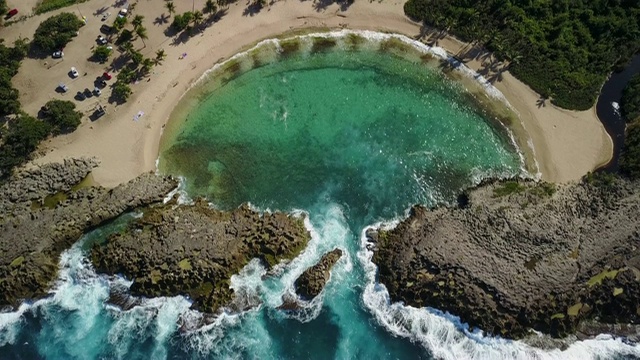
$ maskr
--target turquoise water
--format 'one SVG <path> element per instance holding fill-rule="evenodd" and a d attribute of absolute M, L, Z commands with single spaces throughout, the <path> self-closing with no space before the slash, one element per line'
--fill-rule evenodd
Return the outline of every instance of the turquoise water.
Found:
<path fill-rule="evenodd" d="M 417 309 L 389 303 L 385 288 L 375 282 L 375 268 L 361 236 L 366 227 L 402 218 L 411 203 L 453 202 L 459 190 L 485 177 L 520 173 L 520 158 L 506 136 L 474 102 L 460 84 L 445 77 L 434 60 L 423 59 L 396 43 L 383 43 L 381 52 L 379 40 L 358 43 L 359 51 L 344 51 L 353 44 L 340 39 L 334 49 L 324 43 L 323 51 L 311 55 L 312 44 L 307 40 L 300 43 L 300 51 L 276 55 L 274 42 L 230 64 L 195 89 L 176 112 L 164 138 L 160 170 L 184 177 L 183 189 L 189 197 L 206 196 L 218 208 L 229 209 L 247 201 L 259 209 L 293 211 L 307 216 L 306 224 L 313 236 L 305 252 L 271 276 L 264 277 L 266 270 L 255 260 L 230 281 L 236 294 L 260 298 L 261 306 L 241 314 L 225 314 L 203 329 L 182 334 L 178 324 L 197 322 L 201 314 L 188 310 L 190 303 L 182 297 L 152 299 L 125 313 L 104 304 L 111 286 L 128 284 L 125 279 L 97 276 L 86 261 L 84 248 L 122 226 L 127 217 L 88 235 L 61 257 L 61 275 L 53 297 L 22 307 L 19 312 L 0 314 L 0 359 L 432 359 L 592 358 L 639 354 L 638 348 L 613 339 L 578 342 L 566 350 L 542 351 L 520 343 L 469 333 L 459 319 L 432 309 Z M 339 246 L 346 254 L 335 266 L 324 293 L 299 313 L 289 313 L 277 309 L 298 276 L 329 250 Z"/>

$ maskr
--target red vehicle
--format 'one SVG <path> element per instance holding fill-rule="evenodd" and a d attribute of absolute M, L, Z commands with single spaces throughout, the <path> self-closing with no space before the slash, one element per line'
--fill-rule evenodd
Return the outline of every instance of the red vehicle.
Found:
<path fill-rule="evenodd" d="M 103 78 L 107 80 L 111 80 L 112 79 L 112 75 L 110 73 L 106 72 L 103 73 Z"/>
<path fill-rule="evenodd" d="M 14 9 L 11 10 L 6 14 L 5 19 L 8 19 L 16 15 L 17 13 L 18 15 L 18 10 L 14 8 Z"/>

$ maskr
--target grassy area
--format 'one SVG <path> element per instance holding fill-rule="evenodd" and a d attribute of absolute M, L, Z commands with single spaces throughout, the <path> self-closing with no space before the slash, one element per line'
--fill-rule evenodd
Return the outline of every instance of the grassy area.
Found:
<path fill-rule="evenodd" d="M 516 181 L 508 181 L 493 189 L 494 197 L 500 197 L 512 194 L 519 193 L 525 190 L 525 186 L 522 185 Z"/>
<path fill-rule="evenodd" d="M 88 0 L 41 0 L 38 4 L 34 9 L 34 14 L 40 14 L 58 9 L 80 3 L 86 2 Z"/>

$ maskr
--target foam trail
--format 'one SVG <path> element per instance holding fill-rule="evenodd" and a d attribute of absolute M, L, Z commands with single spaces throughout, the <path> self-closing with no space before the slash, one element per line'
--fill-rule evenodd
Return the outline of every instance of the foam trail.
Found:
<path fill-rule="evenodd" d="M 469 332 L 466 324 L 460 322 L 460 318 L 429 308 L 419 308 L 391 302 L 388 291 L 384 285 L 376 282 L 377 267 L 371 260 L 374 253 L 368 248 L 373 245 L 367 241 L 366 232 L 370 229 L 391 229 L 398 223 L 378 223 L 364 229 L 361 234 L 361 247 L 358 257 L 366 271 L 367 282 L 363 295 L 363 302 L 379 323 L 395 335 L 405 337 L 424 346 L 438 359 L 480 359 L 484 360 L 511 359 L 609 359 L 618 356 L 629 356 L 640 357 L 640 345 L 631 345 L 607 335 L 601 335 L 595 339 L 575 342 L 563 351 L 558 349 L 546 350 L 535 348 L 521 342 L 486 336 L 481 331 Z"/>

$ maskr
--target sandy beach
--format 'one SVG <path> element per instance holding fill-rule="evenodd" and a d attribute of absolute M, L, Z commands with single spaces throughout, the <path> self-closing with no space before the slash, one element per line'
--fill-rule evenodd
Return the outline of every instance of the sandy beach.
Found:
<path fill-rule="evenodd" d="M 96 156 L 102 163 L 93 173 L 95 181 L 104 186 L 115 186 L 155 167 L 162 130 L 173 109 L 194 81 L 215 64 L 263 39 L 306 28 L 329 29 L 348 28 L 398 33 L 430 43 L 434 37 L 422 36 L 420 26 L 404 16 L 402 0 L 380 2 L 357 1 L 344 11 L 334 4 L 323 9 L 310 1 L 279 1 L 252 15 L 245 13 L 247 5 L 244 1 L 231 5 L 222 18 L 185 41 L 164 34 L 173 19 L 163 22 L 160 15 L 167 14 L 163 0 L 139 0 L 133 13 L 144 15 L 149 37 L 145 45 L 138 39 L 135 44 L 145 56 L 152 57 L 157 49 L 163 48 L 168 55 L 161 66 L 155 67 L 149 78 L 131 86 L 134 92 L 127 103 L 120 106 L 108 105 L 108 114 L 94 122 L 85 119 L 80 127 L 72 134 L 57 137 L 45 142 L 42 156 L 34 160 L 34 164 L 42 164 L 73 156 Z M 539 95 L 505 71 L 501 79 L 494 83 L 519 114 L 532 142 L 543 180 L 555 182 L 564 182 L 576 179 L 611 159 L 612 143 L 595 114 L 595 108 L 579 113 L 557 108 L 548 103 L 544 107 L 539 104 Z M 77 91 L 90 86 L 95 78 L 109 68 L 109 64 L 102 65 L 88 61 L 101 25 L 98 9 L 111 14 L 106 23 L 111 24 L 118 11 L 112 0 L 92 0 L 85 3 L 30 18 L 0 30 L 0 35 L 8 44 L 20 37 L 32 37 L 39 23 L 50 16 L 63 11 L 74 12 L 87 17 L 88 23 L 65 49 L 64 60 L 42 59 L 25 59 L 13 82 L 20 92 L 22 106 L 26 112 L 35 115 L 40 107 L 51 98 L 71 99 Z M 438 45 L 456 56 L 466 54 L 471 49 L 465 44 L 449 36 L 438 39 Z M 80 111 L 90 114 L 97 104 L 107 104 L 107 95 L 77 103 Z M 467 65 L 476 71 L 484 69 L 487 59 L 473 55 L 468 58 Z M 176 2 L 177 14 L 192 10 L 192 2 Z M 61 80 L 68 84 L 70 91 L 62 95 L 53 91 Z M 72 81 L 66 74 L 72 65 L 83 75 Z M 204 0 L 194 0 L 195 9 L 203 9 Z M 18 0 L 8 0 L 9 6 L 17 6 Z M 134 122 L 134 117 L 141 112 L 145 114 Z"/>

